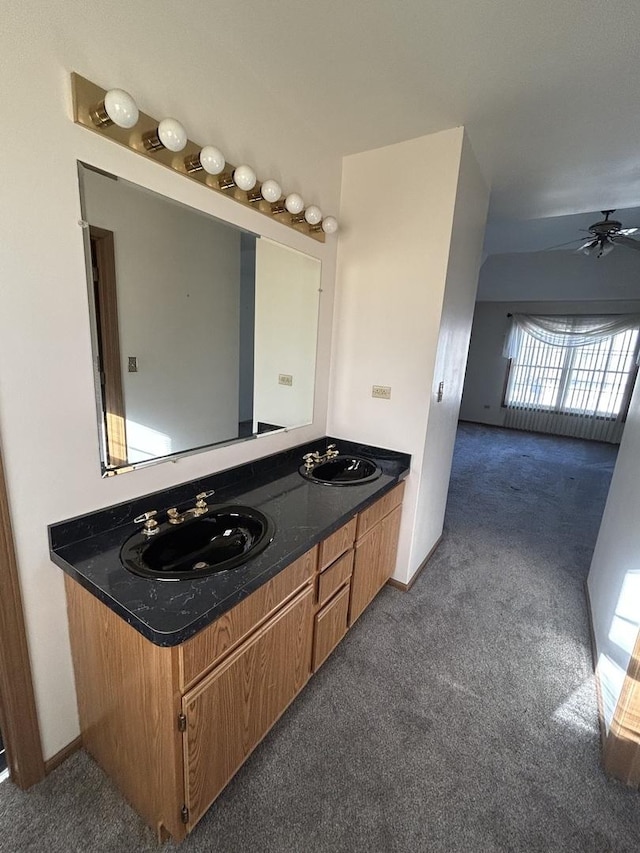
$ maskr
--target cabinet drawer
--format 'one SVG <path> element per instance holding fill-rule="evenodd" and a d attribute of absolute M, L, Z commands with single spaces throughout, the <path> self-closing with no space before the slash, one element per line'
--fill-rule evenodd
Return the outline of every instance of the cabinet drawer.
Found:
<path fill-rule="evenodd" d="M 222 616 L 213 623 L 180 646 L 180 686 L 183 691 L 191 685 L 202 675 L 213 666 L 215 662 L 273 614 L 284 602 L 292 596 L 313 577 L 316 569 L 318 548 L 317 545 Z"/>
<path fill-rule="evenodd" d="M 339 556 L 352 547 L 355 537 L 357 517 L 353 517 L 349 522 L 327 538 L 320 545 L 318 569 L 321 571 L 335 561 Z"/>
<path fill-rule="evenodd" d="M 349 603 L 349 583 L 315 616 L 314 637 L 313 666 L 314 673 L 319 668 L 346 634 Z"/>
<path fill-rule="evenodd" d="M 357 526 L 357 539 L 359 539 L 377 524 L 397 506 L 401 504 L 405 485 L 403 481 L 397 485 L 394 489 L 370 507 L 357 516 L 358 521 Z"/>
<path fill-rule="evenodd" d="M 338 588 L 345 582 L 352 572 L 354 556 L 354 552 L 351 548 L 350 550 L 329 567 L 320 574 L 318 578 L 318 590 L 317 601 L 320 606 L 324 605 Z"/>

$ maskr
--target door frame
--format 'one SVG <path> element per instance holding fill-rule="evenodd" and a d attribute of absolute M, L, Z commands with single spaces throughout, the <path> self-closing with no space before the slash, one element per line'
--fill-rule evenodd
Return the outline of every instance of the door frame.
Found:
<path fill-rule="evenodd" d="M 99 362 L 102 410 L 104 423 L 106 459 L 103 464 L 108 468 L 128 465 L 127 452 L 126 425 L 119 336 L 114 232 L 94 226 L 89 226 L 92 285 L 90 299 L 92 303 L 97 335 L 97 357 Z"/>
<path fill-rule="evenodd" d="M 0 445 L 0 721 L 11 779 L 19 788 L 26 789 L 45 777 L 45 769 L 32 678 L 19 578 L 2 455 L 2 449 Z"/>

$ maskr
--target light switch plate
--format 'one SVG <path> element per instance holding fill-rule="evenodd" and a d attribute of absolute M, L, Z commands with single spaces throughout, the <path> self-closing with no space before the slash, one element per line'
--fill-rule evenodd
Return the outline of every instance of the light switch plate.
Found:
<path fill-rule="evenodd" d="M 138 372 L 137 357 L 130 356 L 128 359 L 128 372 L 133 373 Z"/>
<path fill-rule="evenodd" d="M 286 374 L 279 374 L 278 380 L 279 384 L 287 386 L 292 386 L 293 382 L 293 376 Z"/>

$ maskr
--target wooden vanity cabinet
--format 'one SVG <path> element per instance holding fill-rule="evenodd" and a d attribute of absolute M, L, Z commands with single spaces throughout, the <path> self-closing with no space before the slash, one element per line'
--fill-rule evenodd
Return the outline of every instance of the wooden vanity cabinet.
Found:
<path fill-rule="evenodd" d="M 160 841 L 169 836 L 181 841 L 310 678 L 317 556 L 317 545 L 252 594 L 182 645 L 164 648 L 150 642 L 75 581 L 65 574 L 69 623 L 83 745 L 116 784 L 139 814 L 156 830 Z"/>
<path fill-rule="evenodd" d="M 163 841 L 170 835 L 178 842 L 192 829 L 260 741 L 335 648 L 356 619 L 394 571 L 403 486 L 402 484 L 326 538 L 210 625 L 179 646 L 165 648 L 153 644 L 69 576 L 64 575 L 83 744 Z"/>

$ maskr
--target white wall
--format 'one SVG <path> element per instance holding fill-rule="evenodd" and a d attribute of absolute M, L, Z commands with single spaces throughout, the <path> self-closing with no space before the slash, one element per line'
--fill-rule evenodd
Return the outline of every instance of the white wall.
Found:
<path fill-rule="evenodd" d="M 114 232 L 114 240 L 120 349 L 129 463 L 229 440 L 238 436 L 239 408 L 239 369 L 240 231 L 132 185 L 85 169 L 83 175 L 85 217 L 90 224 Z M 138 371 L 130 374 L 127 369 L 128 356 L 137 357 Z"/>
<path fill-rule="evenodd" d="M 290 426 L 308 423 L 312 417 L 314 393 L 314 372 L 317 338 L 317 314 L 320 280 L 320 266 L 315 259 L 262 238 L 256 245 L 254 396 L 254 421 L 281 426 Z M 285 374 L 293 377 L 291 386 L 279 384 L 279 374 Z"/>
<path fill-rule="evenodd" d="M 638 507 L 640 503 L 640 382 L 635 388 L 597 541 L 588 578 L 588 584 L 598 662 L 597 670 L 601 685 L 606 725 L 610 725 L 640 625 L 640 526 L 638 522 Z"/>
<path fill-rule="evenodd" d="M 640 299 L 640 252 L 620 246 L 602 259 L 577 254 L 573 251 L 547 251 L 490 255 L 482 266 L 478 287 L 478 301 L 590 301 Z"/>
<path fill-rule="evenodd" d="M 589 301 L 571 302 L 558 300 L 545 302 L 508 301 L 504 302 L 490 301 L 476 302 L 460 416 L 464 420 L 500 426 L 504 424 L 505 410 L 501 405 L 508 360 L 502 355 L 505 336 L 511 326 L 507 314 L 516 312 L 548 315 L 557 314 L 577 314 L 640 313 L 640 301 Z"/>
<path fill-rule="evenodd" d="M 429 552 L 442 532 L 468 351 L 489 198 L 489 192 L 468 140 L 465 135 L 458 183 L 449 258 L 427 429 L 422 460 L 421 485 L 417 506 L 416 520 L 410 565 L 414 570 Z M 439 382 L 443 382 L 443 399 L 437 402 Z"/>
<path fill-rule="evenodd" d="M 193 140 L 218 143 L 232 161 L 252 163 L 261 178 L 273 176 L 330 212 L 337 210 L 341 162 L 328 161 L 311 134 L 284 120 L 287 104 L 276 110 L 268 81 L 260 78 L 244 55 L 239 63 L 230 51 L 227 27 L 195 45 L 190 26 L 149 0 L 127 6 L 106 2 L 96 6 L 75 1 L 35 5 L 4 0 L 0 33 L 0 99 L 11 120 L 15 154 L 0 161 L 1 210 L 0 277 L 2 308 L 0 315 L 0 425 L 44 754 L 49 758 L 77 735 L 78 728 L 61 571 L 49 561 L 46 524 L 192 479 L 325 434 L 336 240 L 320 244 L 192 182 L 72 123 L 69 73 L 72 69 L 101 85 L 128 88 L 146 113 L 183 119 Z M 100 477 L 85 272 L 76 163 L 79 159 L 322 259 L 323 278 L 319 330 L 319 353 L 313 425 L 287 433 L 271 435 L 105 480 Z M 199 63 L 206 52 L 208 63 L 219 62 L 215 86 L 199 85 Z"/>
<path fill-rule="evenodd" d="M 417 511 L 420 490 L 438 487 L 426 474 L 423 462 L 445 290 L 450 259 L 467 252 L 466 238 L 475 239 L 476 224 L 471 228 L 459 211 L 460 243 L 452 241 L 464 131 L 459 128 L 344 158 L 337 285 L 329 424 L 329 434 L 411 452 L 411 472 L 406 488 L 396 578 L 407 583 L 430 549 L 421 537 L 422 554 L 412 547 Z M 372 399 L 372 384 L 392 386 L 391 400 Z M 458 273 L 463 277 L 469 273 L 471 265 L 461 258 Z M 458 310 L 455 297 L 451 306 L 451 321 L 454 326 Z M 384 196 L 380 196 L 380 175 L 394 176 L 384 182 Z M 471 167 L 463 185 L 474 185 Z M 459 285 L 475 289 L 477 268 L 472 282 Z"/>

